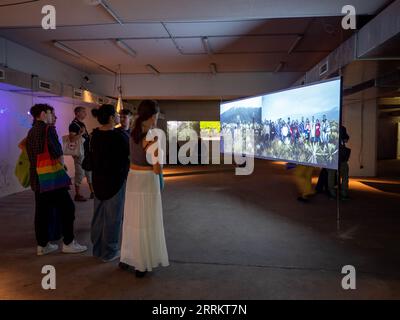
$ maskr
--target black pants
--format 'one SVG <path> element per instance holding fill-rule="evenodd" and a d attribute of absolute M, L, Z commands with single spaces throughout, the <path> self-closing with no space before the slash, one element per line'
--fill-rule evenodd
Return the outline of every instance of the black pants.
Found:
<path fill-rule="evenodd" d="M 327 193 L 329 191 L 328 184 L 328 173 L 327 169 L 323 168 L 322 168 L 319 175 L 318 181 L 316 187 L 316 191 L 320 193 L 325 192 Z"/>
<path fill-rule="evenodd" d="M 64 238 L 63 240 L 66 245 L 70 244 L 74 238 L 74 232 L 75 206 L 67 189 L 59 189 L 57 190 L 41 193 L 35 191 L 35 199 L 36 203 L 35 212 L 35 229 L 37 244 L 40 246 L 46 246 L 49 240 L 49 227 L 53 219 L 51 218 L 54 213 L 54 209 L 58 214 L 61 221 L 62 234 Z"/>

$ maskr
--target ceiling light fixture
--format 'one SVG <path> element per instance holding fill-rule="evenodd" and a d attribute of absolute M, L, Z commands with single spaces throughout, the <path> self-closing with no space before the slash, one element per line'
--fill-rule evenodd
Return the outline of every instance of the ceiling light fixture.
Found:
<path fill-rule="evenodd" d="M 291 47 L 289 48 L 288 53 L 289 54 L 291 54 L 303 38 L 303 35 L 298 35 Z"/>
<path fill-rule="evenodd" d="M 275 73 L 280 72 L 284 65 L 284 62 L 280 62 L 277 66 L 274 71 Z"/>
<path fill-rule="evenodd" d="M 72 49 L 57 41 L 53 41 L 53 45 L 58 48 L 68 53 L 69 54 L 78 58 L 80 58 L 82 57 L 80 53 Z"/>
<path fill-rule="evenodd" d="M 114 75 L 117 73 L 113 71 L 114 70 L 109 69 L 106 67 L 102 65 L 99 65 L 99 68 L 104 71 L 110 74 Z"/>
<path fill-rule="evenodd" d="M 122 90 L 121 72 L 121 65 L 118 65 L 118 79 L 119 85 L 117 89 L 118 89 L 118 98 L 116 106 L 116 110 L 119 114 L 121 110 L 123 110 L 124 106 L 123 108 Z M 121 126 L 121 124 L 118 125 Z"/>
<path fill-rule="evenodd" d="M 103 0 L 99 0 L 99 4 L 116 20 L 119 24 L 123 24 L 122 20 L 121 20 L 115 12 L 110 6 L 108 3 Z"/>
<path fill-rule="evenodd" d="M 150 64 L 147 64 L 146 67 L 150 72 L 156 75 L 159 75 L 160 73 L 155 67 Z"/>
<path fill-rule="evenodd" d="M 120 48 L 133 57 L 137 57 L 136 56 L 137 53 L 129 46 L 122 40 L 118 39 L 116 39 L 116 43 Z"/>
<path fill-rule="evenodd" d="M 217 67 L 216 63 L 210 63 L 209 67 L 212 74 L 215 75 L 217 74 Z"/>
<path fill-rule="evenodd" d="M 210 54 L 211 52 L 211 50 L 208 37 L 202 37 L 202 41 L 204 49 L 207 54 Z"/>

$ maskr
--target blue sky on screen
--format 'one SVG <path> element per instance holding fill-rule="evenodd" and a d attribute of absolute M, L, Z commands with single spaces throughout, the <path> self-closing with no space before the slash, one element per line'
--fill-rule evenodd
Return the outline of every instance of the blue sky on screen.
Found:
<path fill-rule="evenodd" d="M 262 114 L 262 119 L 276 119 L 303 115 L 306 116 L 330 111 L 333 109 L 337 110 L 337 119 L 330 120 L 338 120 L 339 115 L 340 95 L 340 80 L 334 80 L 313 85 L 285 91 L 234 101 L 221 104 L 221 114 L 232 108 L 242 107 L 243 108 L 259 108 L 263 107 Z"/>
<path fill-rule="evenodd" d="M 340 100 L 340 80 L 336 80 L 305 87 L 263 96 L 263 101 L 262 119 L 277 119 L 281 117 L 284 118 L 296 115 L 304 115 L 306 116 L 330 111 L 331 109 L 339 110 Z M 339 112 L 337 112 L 337 117 L 339 117 Z"/>
<path fill-rule="evenodd" d="M 221 104 L 221 108 L 220 110 L 221 114 L 232 108 L 240 107 L 251 108 L 257 108 L 255 107 L 261 108 L 262 104 L 262 96 L 257 96 L 259 97 L 250 98 L 237 101 L 234 101 Z"/>

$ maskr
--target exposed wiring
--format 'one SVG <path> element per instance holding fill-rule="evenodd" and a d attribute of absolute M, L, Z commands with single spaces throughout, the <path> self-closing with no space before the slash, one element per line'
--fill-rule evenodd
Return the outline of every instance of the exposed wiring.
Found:
<path fill-rule="evenodd" d="M 121 97 L 122 100 L 122 89 L 121 74 L 121 66 L 119 63 L 118 68 L 118 85 L 117 90 L 118 88 L 118 93 Z"/>
<path fill-rule="evenodd" d="M 0 7 L 8 7 L 20 5 L 31 3 L 37 2 L 41 0 L 27 0 L 25 1 L 21 1 L 14 3 L 5 4 L 1 4 Z"/>
<path fill-rule="evenodd" d="M 115 96 L 117 88 L 117 73 L 115 73 L 114 77 L 113 92 L 113 96 Z"/>

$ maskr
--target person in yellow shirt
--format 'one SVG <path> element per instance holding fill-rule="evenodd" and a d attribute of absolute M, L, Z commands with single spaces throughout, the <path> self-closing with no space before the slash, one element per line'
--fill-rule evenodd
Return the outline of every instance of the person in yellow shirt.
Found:
<path fill-rule="evenodd" d="M 300 165 L 296 165 L 294 173 L 297 186 L 299 194 L 297 200 L 302 202 L 306 202 L 310 199 L 308 198 L 316 193 L 315 192 L 312 187 L 312 176 L 313 170 L 314 168 L 310 166 Z"/>

